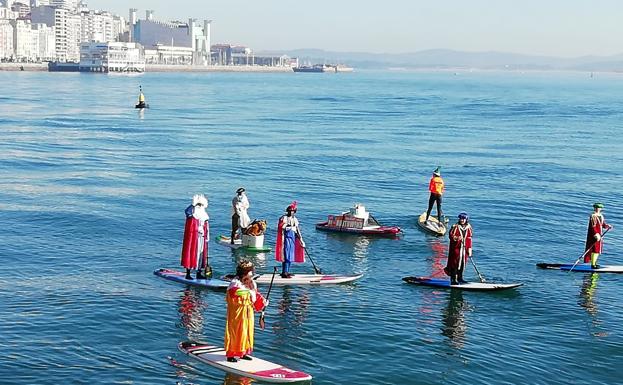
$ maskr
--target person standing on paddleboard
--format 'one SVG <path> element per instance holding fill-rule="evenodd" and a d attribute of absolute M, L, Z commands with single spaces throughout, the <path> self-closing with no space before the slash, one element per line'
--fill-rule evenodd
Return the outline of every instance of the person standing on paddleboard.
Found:
<path fill-rule="evenodd" d="M 190 270 L 196 270 L 196 279 L 205 279 L 208 274 L 208 252 L 209 230 L 209 217 L 206 211 L 208 203 L 207 198 L 202 194 L 193 195 L 192 204 L 185 209 L 186 218 L 181 259 L 181 265 L 186 268 L 186 279 L 191 279 Z M 201 271 L 203 268 L 205 276 Z"/>
<path fill-rule="evenodd" d="M 306 260 L 304 252 L 305 244 L 302 237 L 298 220 L 295 216 L 297 209 L 297 202 L 295 201 L 286 208 L 286 214 L 281 217 L 278 222 L 276 249 L 276 260 L 282 263 L 282 269 L 281 278 L 291 278 L 293 275 L 289 273 L 291 262 L 302 263 Z"/>
<path fill-rule="evenodd" d="M 243 229 L 249 226 L 250 222 L 250 219 L 247 213 L 247 211 L 250 206 L 248 199 L 245 192 L 246 191 L 243 187 L 237 188 L 236 195 L 232 200 L 232 223 L 231 221 L 232 228 L 230 240 L 231 245 L 235 243 L 235 239 L 240 236 L 238 236 L 238 229 Z"/>
<path fill-rule="evenodd" d="M 591 267 L 595 270 L 598 266 L 598 259 L 603 249 L 603 241 L 602 237 L 604 229 L 610 229 L 613 227 L 605 222 L 605 218 L 601 212 L 604 206 L 602 203 L 597 202 L 593 204 L 594 211 L 589 219 L 585 249 L 584 263 L 591 263 Z"/>
<path fill-rule="evenodd" d="M 443 270 L 451 279 L 451 285 L 466 283 L 463 279 L 463 273 L 467 259 L 472 256 L 472 236 L 473 232 L 467 213 L 461 212 L 458 216 L 458 221 L 451 228 L 449 232 L 449 245 L 447 265 Z"/>
<path fill-rule="evenodd" d="M 229 285 L 226 295 L 227 313 L 224 342 L 224 346 L 228 362 L 238 362 L 237 358 L 248 360 L 253 360 L 249 355 L 252 353 L 254 344 L 254 311 L 261 311 L 268 305 L 268 301 L 258 292 L 256 284 L 253 279 L 254 269 L 252 262 L 244 260 L 238 263 L 236 270 L 236 275 Z"/>
<path fill-rule="evenodd" d="M 441 208 L 442 202 L 442 196 L 445 190 L 445 184 L 441 176 L 440 171 L 440 165 L 434 171 L 429 183 L 429 190 L 430 194 L 429 198 L 428 207 L 425 220 L 428 221 L 431 212 L 434 204 L 436 201 L 437 213 L 438 222 L 442 223 L 442 212 Z"/>

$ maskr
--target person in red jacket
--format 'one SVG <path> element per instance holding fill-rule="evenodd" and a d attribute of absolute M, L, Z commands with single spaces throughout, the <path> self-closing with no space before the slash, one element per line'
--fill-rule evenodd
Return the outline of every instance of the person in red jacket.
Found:
<path fill-rule="evenodd" d="M 458 216 L 458 221 L 451 228 L 449 232 L 449 245 L 447 265 L 443 270 L 451 279 L 451 285 L 455 285 L 468 282 L 463 280 L 463 271 L 468 258 L 472 256 L 472 238 L 473 232 L 467 213 L 461 212 Z"/>
<path fill-rule="evenodd" d="M 604 229 L 610 229 L 613 227 L 606 223 L 603 215 L 601 212 L 604 206 L 602 203 L 595 202 L 593 206 L 594 210 L 589 219 L 586 242 L 585 245 L 585 252 L 584 263 L 590 262 L 592 268 L 597 268 L 599 264 L 597 264 L 599 256 L 602 252 L 603 248 L 603 241 L 602 237 Z"/>
<path fill-rule="evenodd" d="M 192 204 L 185 209 L 186 218 L 181 258 L 181 265 L 186 268 L 186 279 L 191 279 L 190 270 L 196 270 L 196 279 L 206 279 L 210 273 L 208 263 L 209 220 L 206 210 L 208 204 L 207 199 L 203 194 L 193 196 Z M 205 271 L 205 276 L 201 271 Z"/>
<path fill-rule="evenodd" d="M 430 194 L 426 216 L 426 221 L 428 221 L 431 212 L 434 204 L 436 201 L 437 213 L 437 217 L 440 223 L 442 222 L 442 212 L 441 208 L 442 202 L 442 195 L 445 190 L 445 185 L 440 173 L 440 166 L 433 171 L 433 175 L 429 183 L 429 190 Z"/>

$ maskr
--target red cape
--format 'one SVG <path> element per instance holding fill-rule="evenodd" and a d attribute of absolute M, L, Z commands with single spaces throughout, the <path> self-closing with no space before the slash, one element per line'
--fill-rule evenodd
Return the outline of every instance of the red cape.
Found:
<path fill-rule="evenodd" d="M 284 244 L 283 239 L 283 215 L 279 220 L 278 225 L 277 238 L 275 250 L 276 261 L 280 262 L 284 262 L 283 248 Z M 304 248 L 303 248 L 299 237 L 297 235 L 295 245 L 295 253 L 293 262 L 298 263 L 304 263 L 305 259 Z"/>
<path fill-rule="evenodd" d="M 188 269 L 194 269 L 197 265 L 197 248 L 198 236 L 197 231 L 199 224 L 199 220 L 191 216 L 186 219 L 181 258 L 181 265 Z M 207 236 L 209 229 L 209 225 L 206 220 L 203 225 L 205 234 L 203 252 L 200 268 L 206 268 L 207 264 L 208 249 Z"/>

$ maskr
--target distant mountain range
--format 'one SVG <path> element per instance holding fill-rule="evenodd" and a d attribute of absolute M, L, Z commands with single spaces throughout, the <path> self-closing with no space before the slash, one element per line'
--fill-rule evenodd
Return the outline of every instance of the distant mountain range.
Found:
<path fill-rule="evenodd" d="M 416 69 L 432 68 L 439 69 L 503 69 L 526 70 L 569 70 L 592 71 L 610 71 L 623 72 L 623 54 L 608 56 L 585 56 L 573 58 L 566 58 L 518 54 L 499 52 L 468 52 L 440 49 L 419 51 L 411 53 L 393 54 L 383 54 L 356 52 L 335 52 L 316 49 L 298 49 L 283 52 L 271 51 L 260 52 L 263 54 L 285 54 L 292 57 L 298 57 L 301 64 L 332 63 L 341 63 L 358 68 L 382 69 L 393 68 Z"/>

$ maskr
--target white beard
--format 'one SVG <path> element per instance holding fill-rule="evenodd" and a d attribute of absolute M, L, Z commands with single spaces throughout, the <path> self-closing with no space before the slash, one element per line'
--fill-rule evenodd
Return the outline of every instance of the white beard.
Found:
<path fill-rule="evenodd" d="M 202 222 L 202 223 L 209 220 L 209 217 L 207 213 L 203 207 L 199 208 L 195 207 L 193 214 L 193 217 L 198 220 Z"/>

